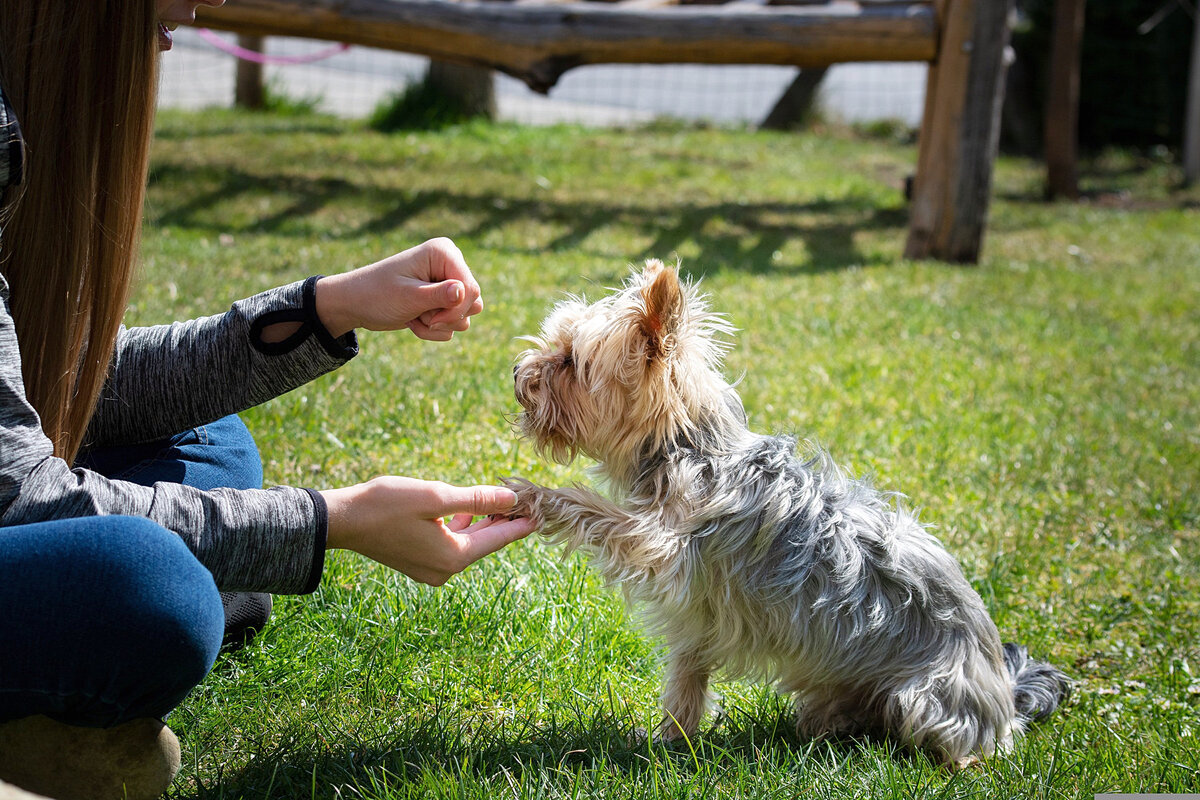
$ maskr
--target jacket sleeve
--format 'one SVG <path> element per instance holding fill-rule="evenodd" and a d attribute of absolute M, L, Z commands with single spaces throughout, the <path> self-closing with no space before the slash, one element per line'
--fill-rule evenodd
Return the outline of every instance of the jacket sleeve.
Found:
<path fill-rule="evenodd" d="M 52 442 L 43 434 L 39 417 L 25 397 L 18 343 L 8 305 L 7 285 L 0 276 L 0 537 L 7 526 L 94 515 L 130 515 L 148 518 L 178 534 L 213 575 L 220 589 L 304 593 L 315 590 L 323 568 L 327 520 L 324 502 L 317 492 L 289 487 L 254 490 L 219 489 L 206 492 L 178 484 L 162 483 L 149 487 L 109 479 L 84 469 L 74 469 L 53 454 Z M 203 397 L 195 402 L 208 415 L 216 405 Z M 247 389 L 243 398 L 258 397 L 267 387 Z M 287 380 L 279 378 L 263 383 L 275 387 L 286 385 Z M 305 373 L 297 369 L 291 380 Z M 194 348 L 189 357 L 200 357 Z M 140 396 L 139 406 L 148 399 Z"/>
<path fill-rule="evenodd" d="M 359 351 L 353 331 L 335 340 L 324 327 L 315 313 L 315 277 L 238 301 L 224 314 L 167 325 L 121 330 L 109 375 L 85 439 L 85 447 L 153 441 L 252 407 L 306 383 L 344 364 Z M 262 335 L 266 327 L 279 322 L 299 322 L 299 329 L 286 340 L 276 343 L 263 342 Z"/>

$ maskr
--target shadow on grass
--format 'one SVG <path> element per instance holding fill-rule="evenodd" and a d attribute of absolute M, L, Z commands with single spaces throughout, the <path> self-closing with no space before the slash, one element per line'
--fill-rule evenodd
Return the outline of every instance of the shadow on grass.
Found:
<path fill-rule="evenodd" d="M 1044 206 L 1056 204 L 1075 204 L 1113 210 L 1157 212 L 1168 210 L 1188 211 L 1200 208 L 1200 192 L 1197 185 L 1188 185 L 1179 166 L 1131 153 L 1114 152 L 1119 158 L 1088 159 L 1080 163 L 1077 183 L 1079 196 L 1074 199 L 1063 197 L 1050 198 L 1045 191 L 1043 176 L 1021 190 L 1012 189 L 996 191 L 995 199 L 1018 206 Z"/>
<path fill-rule="evenodd" d="M 586 721 L 560 725 L 553 721 L 525 725 L 455 724 L 436 718 L 377 742 L 363 742 L 343 733 L 334 739 L 317 734 L 320 746 L 309 743 L 313 730 L 291 731 L 278 751 L 255 757 L 244 767 L 174 796 L 191 800 L 250 798 L 341 798 L 349 796 L 381 797 L 467 784 L 513 793 L 529 781 L 544 788 L 545 780 L 577 786 L 581 780 L 603 785 L 610 778 L 624 786 L 665 782 L 685 783 L 711 779 L 713 767 L 723 773 L 739 766 L 757 770 L 766 762 L 797 777 L 833 774 L 865 746 L 879 747 L 886 757 L 925 771 L 937 771 L 930 761 L 878 742 L 801 740 L 797 735 L 789 711 L 726 721 L 688 743 L 658 744 L 634 743 L 630 721 L 601 713 Z"/>
<path fill-rule="evenodd" d="M 1035 192 L 997 192 L 997 199 L 1016 205 L 1031 206 L 1049 206 L 1056 203 L 1084 205 L 1099 208 L 1126 211 L 1160 212 L 1169 210 L 1188 211 L 1200 209 L 1200 199 L 1189 195 L 1184 188 L 1169 188 L 1162 197 L 1152 197 L 1116 185 L 1105 188 L 1097 187 L 1081 189 L 1078 199 L 1063 198 L 1049 199 L 1043 194 Z"/>
<path fill-rule="evenodd" d="M 686 243 L 698 247 L 709 270 L 733 269 L 761 273 L 819 273 L 864 264 L 869 258 L 856 247 L 854 236 L 865 231 L 890 230 L 901 240 L 909 216 L 905 207 L 882 207 L 867 198 L 852 197 L 795 204 L 776 202 L 691 202 L 675 199 L 656 202 L 632 196 L 615 201 L 555 201 L 548 199 L 496 193 L 427 189 L 407 192 L 335 178 L 253 174 L 237 170 L 170 165 L 155 169 L 156 182 L 207 187 L 184 201 L 151 214 L 151 223 L 210 233 L 291 235 L 307 237 L 313 235 L 312 219 L 326 212 L 340 216 L 334 238 L 348 239 L 391 232 L 428 212 L 457 220 L 457 230 L 440 229 L 437 233 L 460 238 L 480 237 L 529 220 L 555 226 L 555 232 L 518 250 L 532 253 L 586 250 L 586 239 L 603 229 L 615 226 L 652 240 L 652 244 L 624 256 L 632 261 L 653 257 L 668 258 Z M 233 203 L 244 210 L 255 200 L 267 200 L 272 208 L 232 225 L 219 207 Z M 784 260 L 784 245 L 799 239 L 808 258 Z M 346 225 L 345 218 L 362 218 Z"/>

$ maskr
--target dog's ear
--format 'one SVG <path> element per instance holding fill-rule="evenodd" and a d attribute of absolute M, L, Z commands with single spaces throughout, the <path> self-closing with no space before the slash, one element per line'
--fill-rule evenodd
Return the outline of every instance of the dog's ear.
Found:
<path fill-rule="evenodd" d="M 681 319 L 684 307 L 683 293 L 679 281 L 677 269 L 666 267 L 660 260 L 652 259 L 647 261 L 643 273 L 642 297 L 644 306 L 644 313 L 640 321 L 642 330 L 647 338 L 647 356 L 652 360 L 669 354 L 674 346 L 676 330 Z"/>

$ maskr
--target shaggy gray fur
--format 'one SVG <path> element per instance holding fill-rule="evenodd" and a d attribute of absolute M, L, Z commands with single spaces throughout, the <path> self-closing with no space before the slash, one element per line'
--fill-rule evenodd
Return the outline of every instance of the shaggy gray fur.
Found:
<path fill-rule="evenodd" d="M 709 680 L 713 674 L 766 680 L 796 699 L 799 729 L 812 736 L 878 733 L 929 751 L 949 765 L 962 766 L 1007 747 L 1029 720 L 1044 718 L 1067 694 L 1070 684 L 1061 671 L 1028 659 L 1023 648 L 1005 649 L 981 599 L 942 545 L 890 494 L 847 476 L 816 447 L 807 461 L 796 456 L 794 439 L 750 432 L 739 400 L 718 371 L 723 326 L 692 287 L 679 283 L 675 271 L 652 262 L 620 292 L 588 306 L 578 299 L 557 307 L 518 364 L 515 377 L 523 431 L 545 451 L 567 460 L 579 451 L 596 459 L 613 497 L 579 487 L 552 489 L 513 479 L 520 512 L 540 520 L 545 534 L 590 554 L 594 565 L 644 611 L 651 631 L 665 638 L 669 650 L 660 736 L 668 739 L 695 734 L 709 701 Z"/>
<path fill-rule="evenodd" d="M 1010 642 L 1003 645 L 1006 666 L 1014 682 L 1014 697 L 1017 714 L 1030 721 L 1040 721 L 1050 716 L 1071 695 L 1072 683 L 1062 672 L 1048 664 L 1030 659 L 1026 647 Z"/>

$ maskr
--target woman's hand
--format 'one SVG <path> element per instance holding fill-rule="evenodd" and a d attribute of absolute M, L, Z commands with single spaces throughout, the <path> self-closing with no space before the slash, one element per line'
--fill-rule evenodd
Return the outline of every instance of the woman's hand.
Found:
<path fill-rule="evenodd" d="M 322 278 L 316 284 L 316 309 L 321 321 L 333 336 L 338 337 L 355 328 L 384 331 L 408 328 L 421 339 L 446 342 L 457 331 L 466 331 L 470 325 L 470 317 L 484 309 L 480 289 L 459 249 L 448 238 L 436 238 L 371 265 L 338 275 Z"/>
<path fill-rule="evenodd" d="M 329 510 L 328 549 L 351 549 L 421 582 L 438 586 L 474 562 L 530 534 L 536 527 L 528 518 L 509 519 L 504 513 L 512 508 L 517 496 L 509 489 L 491 486 L 456 487 L 448 484 L 400 477 L 381 477 L 359 485 L 321 492 Z M 484 517 L 475 523 L 473 517 Z"/>

